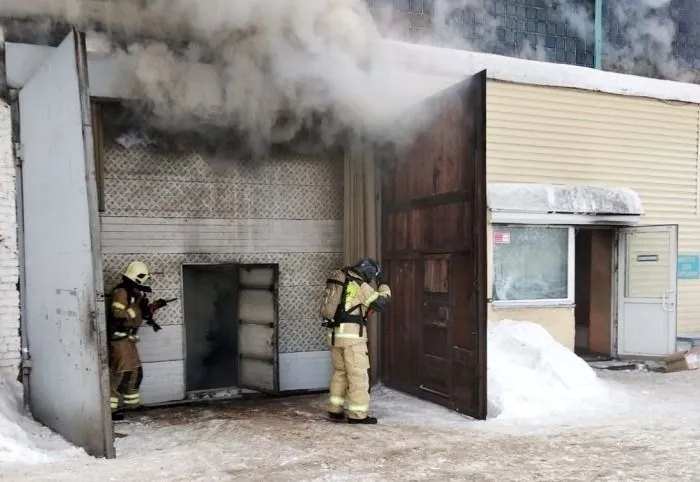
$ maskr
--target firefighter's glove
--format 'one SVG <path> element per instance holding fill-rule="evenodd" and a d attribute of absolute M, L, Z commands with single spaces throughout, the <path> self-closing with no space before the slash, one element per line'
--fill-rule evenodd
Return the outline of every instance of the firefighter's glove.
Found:
<path fill-rule="evenodd" d="M 154 332 L 157 332 L 161 330 L 162 328 L 158 323 L 151 319 L 146 322 L 149 326 L 151 326 Z"/>
<path fill-rule="evenodd" d="M 159 309 L 167 305 L 167 302 L 163 299 L 159 299 L 149 304 L 149 312 L 152 314 L 156 312 Z"/>

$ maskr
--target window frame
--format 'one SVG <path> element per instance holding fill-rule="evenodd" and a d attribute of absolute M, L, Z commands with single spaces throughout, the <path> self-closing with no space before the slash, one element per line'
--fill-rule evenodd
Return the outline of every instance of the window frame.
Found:
<path fill-rule="evenodd" d="M 501 308 L 556 307 L 571 307 L 575 306 L 575 242 L 576 230 L 574 226 L 566 225 L 536 224 L 526 223 L 491 223 L 491 241 L 492 245 L 491 254 L 491 280 L 490 285 L 492 305 L 495 309 Z M 567 267 L 567 297 L 560 299 L 518 300 L 497 300 L 493 299 L 493 284 L 495 277 L 496 266 L 495 251 L 493 248 L 493 233 L 500 227 L 531 228 L 562 229 L 566 229 L 568 234 Z"/>

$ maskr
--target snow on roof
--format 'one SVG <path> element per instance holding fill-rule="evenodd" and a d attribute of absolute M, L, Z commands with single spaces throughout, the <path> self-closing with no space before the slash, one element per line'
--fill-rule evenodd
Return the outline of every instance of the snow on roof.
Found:
<path fill-rule="evenodd" d="M 488 206 L 493 211 L 528 213 L 547 213 L 601 215 L 641 215 L 645 212 L 640 198 L 633 190 L 626 188 L 608 188 L 588 186 L 561 185 L 526 183 L 489 183 L 487 190 Z"/>
<path fill-rule="evenodd" d="M 579 66 L 523 59 L 471 51 L 443 48 L 386 40 L 386 47 L 397 57 L 405 61 L 410 67 L 423 72 L 433 79 L 425 88 L 429 90 L 435 79 L 441 78 L 446 87 L 480 71 L 486 69 L 488 78 L 503 81 L 526 84 L 583 89 L 621 95 L 634 96 L 695 103 L 700 104 L 700 85 L 610 72 Z M 436 91 L 424 94 L 428 97 Z"/>

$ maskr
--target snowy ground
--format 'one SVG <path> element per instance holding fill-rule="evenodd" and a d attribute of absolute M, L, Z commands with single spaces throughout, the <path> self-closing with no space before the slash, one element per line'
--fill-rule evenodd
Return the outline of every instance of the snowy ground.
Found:
<path fill-rule="evenodd" d="M 322 419 L 325 396 L 316 396 L 151 410 L 133 415 L 132 423 L 116 425 L 118 460 L 96 460 L 67 448 L 57 437 L 48 437 L 28 420 L 22 422 L 31 435 L 21 443 L 36 444 L 37 437 L 47 445 L 36 450 L 47 457 L 24 460 L 22 464 L 0 462 L 0 480 L 86 481 L 135 479 L 152 481 L 279 480 L 503 480 L 569 480 L 574 481 L 699 480 L 700 465 L 700 370 L 669 374 L 645 372 L 598 371 L 598 379 L 569 352 L 563 352 L 523 324 L 503 332 L 490 332 L 489 347 L 521 352 L 511 360 L 511 375 L 506 374 L 507 360 L 490 362 L 489 380 L 497 397 L 489 400 L 493 418 L 480 423 L 384 388 L 372 391 L 374 411 L 381 423 L 370 428 L 328 423 Z M 528 333 L 528 343 L 518 343 L 517 332 Z M 592 389 L 593 397 L 583 394 L 585 385 Z"/>
<path fill-rule="evenodd" d="M 697 480 L 700 468 L 700 371 L 671 374 L 641 373 L 601 373 L 619 400 L 549 419 L 538 418 L 517 425 L 512 421 L 474 422 L 439 408 L 384 389 L 374 393 L 376 410 L 383 424 L 373 427 L 353 427 L 321 421 L 323 397 L 305 397 L 265 403 L 251 402 L 241 404 L 148 411 L 138 416 L 133 424 L 119 424 L 116 431 L 129 436 L 117 439 L 118 461 L 95 460 L 85 456 L 48 464 L 0 466 L 1 480 L 49 480 L 53 481 L 138 479 L 159 480 L 560 480 Z"/>

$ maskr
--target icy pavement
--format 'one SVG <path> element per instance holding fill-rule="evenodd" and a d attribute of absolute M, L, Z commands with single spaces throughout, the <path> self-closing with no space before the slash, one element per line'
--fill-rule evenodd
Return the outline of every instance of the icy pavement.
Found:
<path fill-rule="evenodd" d="M 698 480 L 700 461 L 700 371 L 665 374 L 645 372 L 599 372 L 609 396 L 594 403 L 588 401 L 555 416 L 534 417 L 518 422 L 502 418 L 479 423 L 435 406 L 383 388 L 373 391 L 375 412 L 381 417 L 380 426 L 362 427 L 332 424 L 322 419 L 324 396 L 152 410 L 135 415 L 133 423 L 116 425 L 117 432 L 128 436 L 116 439 L 119 460 L 105 461 L 86 457 L 37 465 L 0 465 L 0 480 L 87 480 L 211 481 L 222 480 L 461 480 L 488 481 L 569 480 L 573 481 Z"/>

